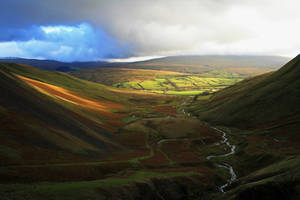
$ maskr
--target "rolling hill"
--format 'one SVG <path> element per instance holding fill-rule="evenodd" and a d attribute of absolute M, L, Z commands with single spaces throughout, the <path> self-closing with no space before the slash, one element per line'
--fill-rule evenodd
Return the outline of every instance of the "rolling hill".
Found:
<path fill-rule="evenodd" d="M 277 69 L 289 60 L 289 58 L 276 56 L 236 56 L 226 55 L 222 56 L 218 55 L 205 55 L 201 56 L 195 55 L 191 55 L 189 56 L 173 56 L 132 63 L 128 63 L 121 65 L 129 68 L 148 69 L 158 70 L 173 71 L 187 73 L 200 73 L 217 71 L 231 73 L 236 73 L 250 75 L 255 75 L 267 72 L 268 71 Z"/>

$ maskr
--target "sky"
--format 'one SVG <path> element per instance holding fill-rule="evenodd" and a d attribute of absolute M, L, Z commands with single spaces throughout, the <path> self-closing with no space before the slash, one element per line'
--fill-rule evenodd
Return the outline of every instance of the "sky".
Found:
<path fill-rule="evenodd" d="M 175 55 L 184 55 L 195 54 L 206 55 L 210 54 L 223 55 L 278 55 L 292 57 L 300 53 L 300 15 L 299 11 L 300 5 L 300 0 L 166 0 L 48 0 L 11 0 L 1 2 L 0 13 L 0 57 L 17 57 L 60 60 L 61 61 L 86 61 L 107 59 L 119 61 Z"/>

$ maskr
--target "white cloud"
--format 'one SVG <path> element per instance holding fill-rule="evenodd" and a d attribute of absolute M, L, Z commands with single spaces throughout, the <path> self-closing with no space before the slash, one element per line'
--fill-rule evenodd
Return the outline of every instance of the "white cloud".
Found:
<path fill-rule="evenodd" d="M 41 29 L 47 34 L 55 33 L 66 32 L 71 32 L 75 29 L 73 27 L 63 26 L 41 26 Z"/>
<path fill-rule="evenodd" d="M 209 54 L 213 53 L 232 54 L 266 54 L 289 55 L 295 55 L 299 53 L 300 41 L 299 37 L 300 30 L 297 26 L 300 20 L 300 15 L 298 9 L 300 6 L 300 1 L 292 0 L 278 1 L 280 0 L 248 0 L 244 1 L 230 0 L 193 0 L 185 1 L 172 0 L 168 1 L 112 1 L 101 8 L 108 10 L 103 12 L 99 11 L 100 15 L 94 17 L 99 20 L 96 24 L 104 25 L 110 33 L 120 41 L 125 41 L 133 44 L 134 54 L 139 56 L 152 55 L 161 55 L 194 53 Z"/>
<path fill-rule="evenodd" d="M 0 45 L 0 53 L 1 57 L 26 57 L 26 53 L 25 55 L 24 53 L 18 46 L 16 42 L 1 42 Z"/>
<path fill-rule="evenodd" d="M 300 6 L 300 0 L 189 0 L 185 1 L 181 0 L 81 0 L 64 0 L 66 1 L 56 0 L 47 1 L 29 0 L 22 7 L 15 10 L 19 15 L 14 14 L 11 18 L 20 15 L 15 24 L 26 24 L 30 23 L 46 26 L 56 24 L 77 24 L 83 22 L 87 22 L 97 29 L 103 29 L 110 35 L 115 38 L 117 43 L 122 46 L 130 44 L 128 55 L 138 56 L 184 54 L 192 53 L 211 54 L 272 54 L 293 56 L 299 53 L 300 41 L 300 31 L 298 27 L 300 20 L 299 10 Z M 0 12 L 0 24 L 2 18 Z M 48 32 L 53 30 L 48 28 Z"/>
<path fill-rule="evenodd" d="M 105 59 L 105 61 L 112 62 L 130 62 L 143 61 L 157 58 L 161 58 L 164 56 L 141 56 L 139 57 L 120 58 L 110 59 Z"/>
<path fill-rule="evenodd" d="M 76 26 L 43 26 L 40 28 L 44 34 L 38 34 L 38 38 L 34 33 L 38 32 L 40 31 L 34 31 L 28 30 L 33 39 L 21 41 L 0 42 L 0 57 L 16 57 L 37 58 L 52 59 L 64 61 L 80 61 L 99 60 L 103 58 L 110 57 L 111 54 L 121 56 L 123 52 L 122 47 L 115 45 L 115 41 L 103 31 L 94 29 L 90 25 L 85 23 L 86 24 L 80 24 Z M 37 30 L 36 26 L 34 30 Z"/>

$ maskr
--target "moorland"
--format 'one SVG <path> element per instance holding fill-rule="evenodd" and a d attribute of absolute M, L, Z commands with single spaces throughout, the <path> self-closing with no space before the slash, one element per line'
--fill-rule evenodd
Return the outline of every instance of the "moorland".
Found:
<path fill-rule="evenodd" d="M 0 63 L 0 124 L 0 191 L 2 199 L 153 199 L 275 199 L 298 199 L 300 195 L 299 118 L 300 84 L 299 79 L 300 57 L 298 56 L 286 64 L 278 65 L 278 58 L 270 57 L 252 58 L 230 57 L 219 57 L 212 63 L 212 58 L 205 57 L 205 60 L 194 57 L 169 58 L 133 63 L 112 64 L 98 67 L 77 69 L 66 72 L 57 71 L 57 62 L 52 70 L 37 67 L 11 62 Z"/>

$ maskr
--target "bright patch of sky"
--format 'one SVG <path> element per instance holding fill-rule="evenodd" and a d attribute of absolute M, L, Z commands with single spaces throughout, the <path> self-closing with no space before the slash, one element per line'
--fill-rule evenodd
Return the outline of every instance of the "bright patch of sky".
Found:
<path fill-rule="evenodd" d="M 111 57 L 112 52 L 122 58 L 123 48 L 117 45 L 114 39 L 101 30 L 97 30 L 87 23 L 83 23 L 76 26 L 65 26 L 61 25 L 57 26 L 41 26 L 39 27 L 42 32 L 38 31 L 39 34 L 35 34 L 38 27 L 33 27 L 27 31 L 32 33 L 30 40 L 18 41 L 0 42 L 0 53 L 1 57 L 20 57 L 33 58 L 52 59 L 64 61 L 75 61 L 73 60 L 81 61 L 98 60 Z"/>
<path fill-rule="evenodd" d="M 41 28 L 46 34 L 50 34 L 54 32 L 55 33 L 66 32 L 72 32 L 74 29 L 74 27 L 62 26 L 41 26 Z"/>
<path fill-rule="evenodd" d="M 122 58 L 106 59 L 105 60 L 105 61 L 112 62 L 132 62 L 143 61 L 157 58 L 161 58 L 165 56 L 139 56 L 141 57 L 136 57 Z"/>

